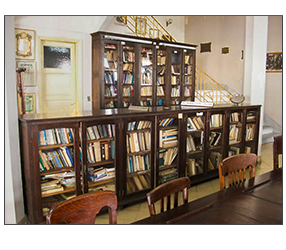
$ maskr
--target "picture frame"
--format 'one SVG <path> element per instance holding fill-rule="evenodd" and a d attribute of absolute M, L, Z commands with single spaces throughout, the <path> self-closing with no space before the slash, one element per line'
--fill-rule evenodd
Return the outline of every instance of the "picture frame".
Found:
<path fill-rule="evenodd" d="M 33 30 L 23 29 L 15 28 L 15 58 L 17 59 L 21 59 L 34 60 L 35 58 L 35 31 Z"/>
<path fill-rule="evenodd" d="M 270 52 L 268 53 L 267 54 L 266 69 L 266 73 L 282 73 L 282 64 L 283 60 L 282 56 L 282 52 Z"/>
<path fill-rule="evenodd" d="M 24 93 L 24 97 L 25 109 L 26 114 L 34 114 L 36 113 L 36 109 L 35 104 L 36 104 L 35 99 L 35 93 Z"/>
<path fill-rule="evenodd" d="M 35 87 L 36 85 L 36 71 L 35 62 L 33 61 L 17 61 L 16 64 L 17 68 L 26 68 L 26 71 L 22 73 L 23 85 L 23 87 Z"/>

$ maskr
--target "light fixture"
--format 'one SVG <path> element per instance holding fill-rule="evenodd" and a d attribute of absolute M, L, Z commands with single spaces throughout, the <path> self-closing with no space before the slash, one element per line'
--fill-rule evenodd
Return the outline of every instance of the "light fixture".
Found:
<path fill-rule="evenodd" d="M 166 21 L 166 25 L 167 27 L 171 24 L 173 23 L 173 19 L 167 19 Z"/>
<path fill-rule="evenodd" d="M 188 49 L 196 50 L 196 47 L 192 47 L 181 45 L 175 44 L 171 44 L 160 42 L 159 45 L 167 46 L 179 48 Z"/>

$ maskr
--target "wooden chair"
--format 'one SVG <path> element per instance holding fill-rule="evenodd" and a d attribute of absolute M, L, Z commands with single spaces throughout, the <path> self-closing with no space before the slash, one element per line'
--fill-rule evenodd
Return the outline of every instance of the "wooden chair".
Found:
<path fill-rule="evenodd" d="M 160 212 L 164 212 L 164 198 L 167 197 L 167 207 L 166 205 L 167 210 L 170 210 L 171 204 L 171 194 L 174 194 L 174 207 L 178 207 L 178 192 L 182 190 L 183 190 L 183 200 L 184 204 L 188 202 L 188 189 L 190 186 L 190 179 L 187 177 L 183 177 L 181 178 L 175 179 L 161 185 L 157 187 L 145 195 L 147 195 L 147 200 L 149 208 L 150 216 L 156 215 L 155 208 L 155 204 L 153 204 L 159 200 L 160 200 L 161 208 Z"/>
<path fill-rule="evenodd" d="M 249 178 L 251 178 L 255 176 L 255 169 L 257 162 L 257 155 L 252 153 L 248 154 L 242 154 L 231 156 L 227 158 L 224 159 L 219 165 L 219 172 L 220 188 L 222 191 L 225 187 L 225 177 L 228 173 L 228 178 L 229 186 L 235 185 L 245 180 L 246 180 L 246 170 L 249 166 Z"/>
<path fill-rule="evenodd" d="M 46 218 L 47 224 L 94 224 L 96 216 L 103 207 L 107 206 L 109 211 L 109 224 L 117 224 L 117 217 L 116 213 L 117 205 L 117 197 L 113 192 L 109 191 L 99 191 L 97 192 L 81 195 L 71 199 L 58 204 L 50 210 Z"/>
<path fill-rule="evenodd" d="M 282 155 L 282 148 L 283 140 L 282 135 L 278 135 L 280 136 L 276 136 L 274 137 L 273 146 L 273 169 L 277 169 L 279 166 L 278 157 L 281 153 Z"/>

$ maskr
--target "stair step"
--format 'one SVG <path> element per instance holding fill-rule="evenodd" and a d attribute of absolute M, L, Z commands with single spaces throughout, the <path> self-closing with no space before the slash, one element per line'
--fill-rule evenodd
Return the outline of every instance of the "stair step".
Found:
<path fill-rule="evenodd" d="M 273 142 L 273 138 L 278 135 L 279 135 L 279 133 L 273 132 L 272 133 L 262 134 L 262 144 Z"/>
<path fill-rule="evenodd" d="M 273 127 L 269 126 L 263 126 L 262 135 L 269 134 L 273 133 L 274 132 Z"/>

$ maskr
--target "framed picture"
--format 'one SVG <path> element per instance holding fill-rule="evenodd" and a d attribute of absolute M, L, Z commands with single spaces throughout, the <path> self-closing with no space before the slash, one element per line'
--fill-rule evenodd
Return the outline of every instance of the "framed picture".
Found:
<path fill-rule="evenodd" d="M 269 52 L 271 53 L 267 53 L 266 71 L 268 73 L 281 73 L 282 71 L 282 61 L 283 63 L 282 56 L 282 52 Z"/>
<path fill-rule="evenodd" d="M 35 93 L 24 93 L 24 98 L 25 108 L 26 114 L 35 114 L 36 110 L 35 105 Z"/>
<path fill-rule="evenodd" d="M 16 64 L 17 64 L 17 68 L 26 68 L 26 71 L 22 73 L 23 85 L 23 87 L 31 87 L 36 86 L 36 79 L 35 66 L 35 62 L 25 61 L 17 61 Z"/>
<path fill-rule="evenodd" d="M 15 58 L 18 59 L 25 59 L 34 60 L 35 58 L 35 49 L 34 45 L 35 41 L 35 32 L 34 30 L 30 30 L 22 29 L 15 28 Z"/>

